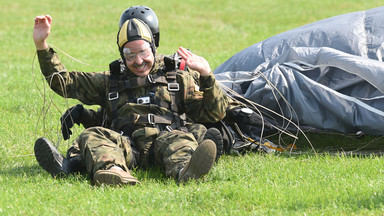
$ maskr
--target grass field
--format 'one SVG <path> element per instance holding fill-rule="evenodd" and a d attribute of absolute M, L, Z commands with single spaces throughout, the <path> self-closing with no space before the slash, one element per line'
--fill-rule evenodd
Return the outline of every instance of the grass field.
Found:
<path fill-rule="evenodd" d="M 159 53 L 171 54 L 181 45 L 208 59 L 213 69 L 239 51 L 271 36 L 318 20 L 342 14 L 381 6 L 382 2 L 377 0 L 283 0 L 252 0 L 234 1 L 228 0 L 144 1 L 100 0 L 36 1 L 19 0 L 15 1 L 2 1 L 0 27 L 0 82 L 0 215 L 380 215 L 384 214 L 384 160 L 380 155 L 368 156 L 351 156 L 334 154 L 339 151 L 360 149 L 382 150 L 380 137 L 353 137 L 318 134 L 309 134 L 311 142 L 321 154 L 314 154 L 303 138 L 298 143 L 303 154 L 278 154 L 266 155 L 251 153 L 241 156 L 224 155 L 207 176 L 199 182 L 178 186 L 173 179 L 166 178 L 161 170 L 153 169 L 147 171 L 137 170 L 133 173 L 140 179 L 143 185 L 135 187 L 94 187 L 86 175 L 71 176 L 65 179 L 54 179 L 37 165 L 33 152 L 34 141 L 39 137 L 45 136 L 59 144 L 59 149 L 63 154 L 72 142 L 60 140 L 59 117 L 68 108 L 78 102 L 74 100 L 65 100 L 55 95 L 44 83 L 38 67 L 32 36 L 34 16 L 49 13 L 53 18 L 53 27 L 49 42 L 78 60 L 101 67 L 91 66 L 77 62 L 59 52 L 60 57 L 68 69 L 83 71 L 107 70 L 109 63 L 119 57 L 116 47 L 116 36 L 119 16 L 124 9 L 133 5 L 146 5 L 155 10 L 160 20 L 161 39 Z M 83 129 L 75 125 L 73 140 Z M 329 149 L 332 153 L 322 153 Z"/>

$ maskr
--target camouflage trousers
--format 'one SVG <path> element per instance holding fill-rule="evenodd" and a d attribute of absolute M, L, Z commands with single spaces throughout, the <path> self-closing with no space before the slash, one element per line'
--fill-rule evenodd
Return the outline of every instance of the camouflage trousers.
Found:
<path fill-rule="evenodd" d="M 101 127 L 92 127 L 84 130 L 68 151 L 66 155 L 72 157 L 74 156 L 81 157 L 88 173 L 92 176 L 98 169 L 107 169 L 115 165 L 119 166 L 126 170 L 131 167 L 131 163 L 134 158 L 132 147 L 133 146 L 139 150 L 141 159 L 138 167 L 145 167 L 150 163 L 164 168 L 166 175 L 176 178 L 180 169 L 186 165 L 190 159 L 194 151 L 202 140 L 206 132 L 206 128 L 202 125 L 198 124 L 188 125 L 188 132 L 178 130 L 174 130 L 170 132 L 160 132 L 155 128 L 144 129 L 135 131 L 132 135 L 132 140 L 129 138 L 109 129 Z"/>

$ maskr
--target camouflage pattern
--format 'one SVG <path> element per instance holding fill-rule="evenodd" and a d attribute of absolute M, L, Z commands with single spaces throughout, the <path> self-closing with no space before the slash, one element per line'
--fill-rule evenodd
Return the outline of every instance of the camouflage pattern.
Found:
<path fill-rule="evenodd" d="M 79 147 L 81 154 L 85 160 L 85 165 L 87 170 L 91 176 L 99 169 L 107 169 L 114 165 L 119 166 L 126 170 L 128 170 L 129 165 L 133 158 L 134 157 L 132 151 L 131 147 L 131 143 L 128 137 L 123 136 L 119 133 L 112 130 L 101 127 L 90 127 L 92 128 L 85 129 L 80 135 L 74 142 L 74 145 Z"/>
<path fill-rule="evenodd" d="M 135 131 L 132 137 L 134 138 L 137 137 L 145 140 L 136 140 L 136 143 L 141 143 L 144 147 L 136 149 L 135 143 L 131 142 L 131 146 L 138 151 L 141 157 L 137 156 L 134 159 L 130 158 L 131 162 L 127 164 L 128 168 L 131 169 L 138 165 L 142 168 L 146 168 L 154 164 L 154 160 L 149 157 L 153 156 L 153 152 L 149 153 L 148 151 L 152 144 L 153 138 L 152 134 L 157 136 L 159 133 L 156 128 L 145 127 Z M 190 123 L 186 125 L 187 131 L 193 135 L 197 143 L 201 143 L 207 131 L 207 129 L 204 125 L 195 123 L 192 124 Z M 99 126 L 100 121 L 95 121 L 99 118 L 101 118 L 102 110 L 99 109 L 97 112 L 90 110 L 86 111 L 95 114 L 93 115 L 88 115 L 88 113 L 82 118 L 85 118 L 87 123 L 91 121 L 96 124 L 84 126 L 86 128 L 92 127 Z M 75 157 L 79 158 L 79 161 L 82 161 L 82 155 L 77 139 L 73 144 L 67 151 L 67 158 L 71 158 Z M 147 136 L 140 136 L 139 134 L 144 132 Z M 85 171 L 85 164 L 82 164 L 82 166 Z M 152 133 L 150 132 L 152 129 Z M 161 143 L 161 141 L 158 142 Z"/>
<path fill-rule="evenodd" d="M 113 116 L 111 105 L 108 99 L 109 83 L 109 71 L 101 72 L 69 72 L 60 61 L 53 49 L 37 51 L 41 70 L 52 90 L 66 98 L 75 98 L 87 105 L 100 105 L 106 112 L 107 116 Z M 152 125 L 148 124 L 135 125 L 136 130 L 132 135 L 133 143 L 145 157 L 144 161 L 149 162 L 154 159 L 150 153 L 154 153 L 155 163 L 164 167 L 167 174 L 177 178 L 177 171 L 187 163 L 198 143 L 193 134 L 175 130 L 167 133 L 156 131 Z M 226 97 L 218 85 L 213 75 L 205 77 L 201 76 L 199 80 L 200 88 L 195 84 L 195 77 L 184 71 L 178 71 L 176 79 L 180 86 L 180 90 L 176 94 L 176 104 L 180 114 L 185 112 L 192 121 L 199 122 L 217 122 L 225 117 L 225 112 L 228 102 Z M 106 128 L 97 127 L 85 130 L 75 142 L 74 146 L 78 145 L 84 160 L 88 172 L 92 174 L 99 169 L 105 169 L 114 164 L 123 165 L 126 170 L 131 158 L 127 156 L 132 154 L 129 139 L 116 132 Z M 155 87 L 145 86 L 129 90 L 129 95 L 126 91 L 121 93 L 117 103 L 118 111 L 116 119 L 125 120 L 132 114 L 152 114 L 164 116 L 174 116 L 169 108 L 157 105 L 161 100 L 171 104 L 170 95 L 166 85 L 156 85 Z M 148 96 L 150 92 L 154 92 L 154 105 L 138 104 L 129 102 L 131 97 L 141 97 Z M 157 62 L 150 73 L 161 75 L 163 65 Z M 125 80 L 136 76 L 127 69 L 122 72 Z"/>
<path fill-rule="evenodd" d="M 202 142 L 205 135 L 207 131 L 207 129 L 204 125 L 195 123 L 191 124 L 187 124 L 186 127 L 189 133 L 192 133 L 198 143 Z"/>
<path fill-rule="evenodd" d="M 192 133 L 189 133 L 177 130 L 169 132 L 163 132 L 156 140 L 154 144 L 154 154 L 156 161 L 156 163 L 160 165 L 165 168 L 165 172 L 167 176 L 171 176 L 177 178 L 180 169 L 184 167 L 188 162 L 198 145 L 198 143 Z"/>

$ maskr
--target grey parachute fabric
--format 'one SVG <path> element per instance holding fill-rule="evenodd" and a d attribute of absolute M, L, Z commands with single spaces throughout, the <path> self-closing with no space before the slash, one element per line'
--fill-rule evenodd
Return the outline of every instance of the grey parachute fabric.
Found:
<path fill-rule="evenodd" d="M 384 6 L 364 11 L 360 11 L 337 16 L 319 21 L 279 34 L 257 43 L 237 53 L 214 70 L 214 74 L 219 82 L 238 93 L 245 98 L 292 119 L 302 127 L 309 129 L 350 134 L 361 133 L 384 136 Z"/>

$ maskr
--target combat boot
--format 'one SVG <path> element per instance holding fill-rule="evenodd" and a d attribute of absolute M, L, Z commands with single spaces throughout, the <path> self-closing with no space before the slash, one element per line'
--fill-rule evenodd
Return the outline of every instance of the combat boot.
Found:
<path fill-rule="evenodd" d="M 217 152 L 215 143 L 212 140 L 208 139 L 202 141 L 193 153 L 191 158 L 184 168 L 181 169 L 179 173 L 178 182 L 186 182 L 191 179 L 197 179 L 208 173 L 214 164 Z"/>
<path fill-rule="evenodd" d="M 216 160 L 217 161 L 221 156 L 223 154 L 224 148 L 223 136 L 222 135 L 218 129 L 214 127 L 212 127 L 208 129 L 204 137 L 204 140 L 209 139 L 213 141 L 216 145 L 217 152 L 215 161 Z"/>
<path fill-rule="evenodd" d="M 94 175 L 93 178 L 94 183 L 97 185 L 105 184 L 106 185 L 123 185 L 128 184 L 133 185 L 140 184 L 140 182 L 128 172 L 125 171 L 119 167 L 115 166 L 114 166 L 107 170 L 97 170 Z"/>
<path fill-rule="evenodd" d="M 76 157 L 70 158 L 68 159 L 61 155 L 59 151 L 51 143 L 48 139 L 43 137 L 36 140 L 34 148 L 35 157 L 41 167 L 52 175 L 52 177 L 61 177 L 77 172 L 82 171 L 86 171 L 82 164 L 80 160 Z"/>

